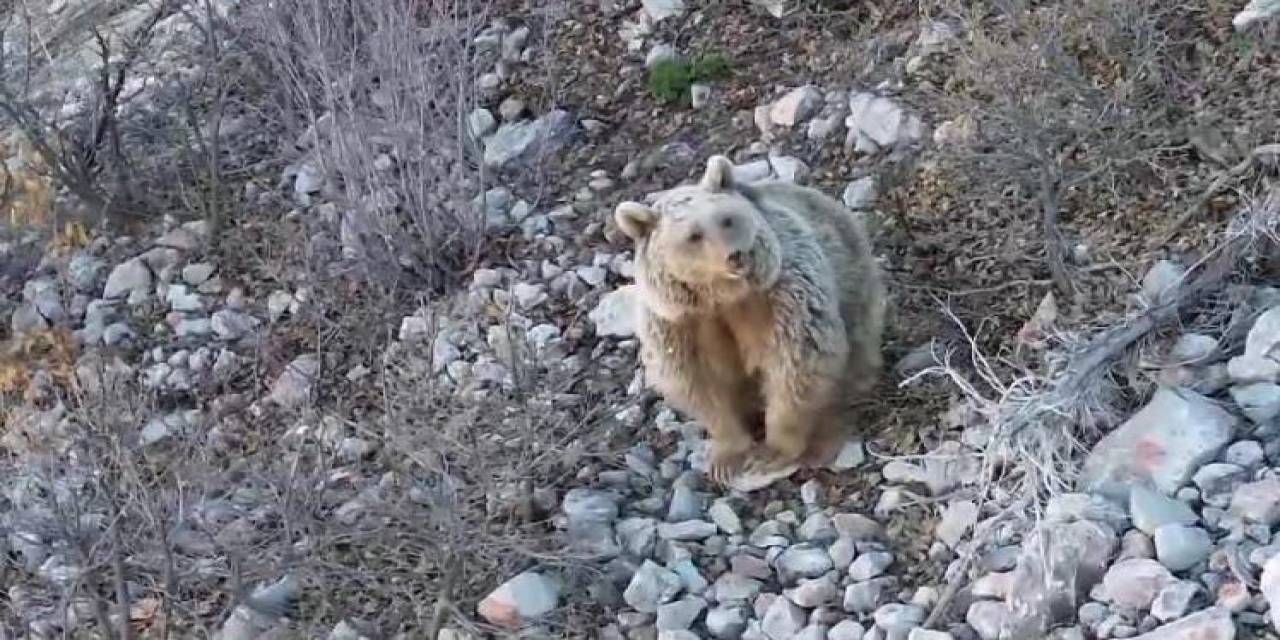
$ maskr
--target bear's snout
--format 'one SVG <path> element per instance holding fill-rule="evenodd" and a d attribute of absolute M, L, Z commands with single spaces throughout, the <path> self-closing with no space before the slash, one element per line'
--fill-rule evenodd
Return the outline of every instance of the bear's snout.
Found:
<path fill-rule="evenodd" d="M 740 250 L 731 250 L 726 257 L 727 264 L 732 268 L 736 270 L 742 270 L 746 265 L 746 260 L 747 256 L 745 252 Z"/>

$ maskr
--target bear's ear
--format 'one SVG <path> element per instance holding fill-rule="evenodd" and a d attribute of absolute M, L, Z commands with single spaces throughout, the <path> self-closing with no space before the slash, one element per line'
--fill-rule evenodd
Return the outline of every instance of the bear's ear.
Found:
<path fill-rule="evenodd" d="M 639 241 L 645 238 L 652 232 L 658 221 L 658 213 L 649 207 L 637 202 L 629 201 L 624 201 L 616 207 L 614 216 L 616 224 L 624 233 L 635 241 Z"/>
<path fill-rule="evenodd" d="M 728 190 L 734 187 L 733 172 L 733 163 L 726 157 L 722 155 L 713 155 L 708 159 L 706 169 L 700 183 L 703 188 L 715 192 Z"/>

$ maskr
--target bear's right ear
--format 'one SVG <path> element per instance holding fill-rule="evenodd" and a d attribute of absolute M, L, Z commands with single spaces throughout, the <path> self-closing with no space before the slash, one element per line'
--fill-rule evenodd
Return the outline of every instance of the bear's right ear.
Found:
<path fill-rule="evenodd" d="M 658 221 L 658 213 L 649 207 L 635 201 L 624 201 L 616 207 L 614 216 L 616 224 L 624 233 L 635 241 L 639 241 L 645 238 L 652 232 Z"/>
<path fill-rule="evenodd" d="M 700 183 L 703 188 L 713 192 L 726 191 L 734 187 L 733 170 L 733 162 L 723 155 L 714 155 L 708 158 L 706 169 Z"/>

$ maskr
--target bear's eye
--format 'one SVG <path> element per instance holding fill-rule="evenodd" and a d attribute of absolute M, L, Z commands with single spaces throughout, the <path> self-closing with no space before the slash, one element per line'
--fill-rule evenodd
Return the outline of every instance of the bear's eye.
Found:
<path fill-rule="evenodd" d="M 727 217 L 721 220 L 721 226 L 726 229 L 732 228 L 734 224 L 732 218 Z"/>
<path fill-rule="evenodd" d="M 688 238 L 688 242 L 692 244 L 698 243 L 703 239 L 703 235 L 701 231 L 696 231 L 689 234 Z"/>

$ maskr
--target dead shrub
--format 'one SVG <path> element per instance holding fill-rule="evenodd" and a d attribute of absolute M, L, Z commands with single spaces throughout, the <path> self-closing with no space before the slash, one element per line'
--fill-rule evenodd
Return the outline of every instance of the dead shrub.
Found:
<path fill-rule="evenodd" d="M 294 161 L 287 175 L 323 183 L 322 195 L 341 204 L 337 225 L 344 258 L 369 281 L 394 287 L 407 277 L 434 290 L 474 262 L 484 243 L 484 220 L 468 203 L 482 188 L 480 170 L 472 168 L 462 119 L 474 104 L 472 93 L 477 58 L 470 39 L 486 17 L 487 2 L 387 0 L 285 0 L 255 5 L 245 19 L 255 57 L 260 61 L 264 77 L 274 79 L 273 107 L 285 140 L 296 141 L 289 153 Z"/>

